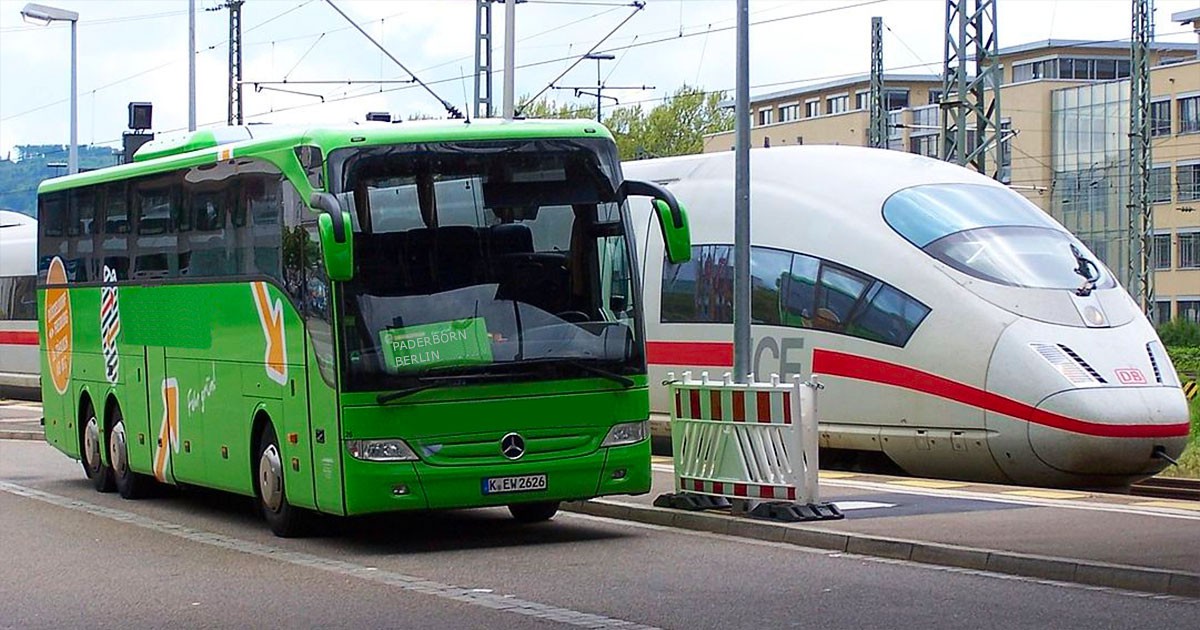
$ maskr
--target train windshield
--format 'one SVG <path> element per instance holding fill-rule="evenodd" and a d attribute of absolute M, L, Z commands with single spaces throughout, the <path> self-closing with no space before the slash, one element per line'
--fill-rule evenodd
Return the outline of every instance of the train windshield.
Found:
<path fill-rule="evenodd" d="M 1094 288 L 1112 288 L 1116 281 L 1088 248 L 1041 210 L 1017 193 L 1002 187 L 965 184 L 939 184 L 913 187 L 893 194 L 884 204 L 883 215 L 888 224 L 903 237 L 936 259 L 966 274 L 995 283 L 1018 287 L 1074 290 L 1089 282 Z"/>

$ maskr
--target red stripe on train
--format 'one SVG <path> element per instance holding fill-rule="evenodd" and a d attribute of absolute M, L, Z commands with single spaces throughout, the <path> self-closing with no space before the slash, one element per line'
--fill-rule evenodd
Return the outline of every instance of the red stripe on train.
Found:
<path fill-rule="evenodd" d="M 37 331 L 8 331 L 0 330 L 0 344 L 9 345 L 24 345 L 37 346 L 39 342 Z"/>
<path fill-rule="evenodd" d="M 866 357 L 816 348 L 813 354 L 813 372 L 821 375 L 838 376 L 893 386 L 936 396 L 1036 424 L 1075 433 L 1100 437 L 1143 438 L 1181 437 L 1189 434 L 1189 423 L 1166 425 L 1140 425 L 1095 423 L 1057 414 L 959 382 L 909 367 Z M 732 367 L 733 345 L 725 342 L 647 342 L 648 363 L 655 365 L 710 367 Z"/>
<path fill-rule="evenodd" d="M 840 376 L 904 388 L 929 394 L 1036 424 L 1075 433 L 1101 437 L 1141 438 L 1179 437 L 1188 435 L 1189 423 L 1166 425 L 1136 424 L 1104 424 L 1077 419 L 1047 411 L 991 392 L 909 367 L 875 359 L 833 351 L 814 349 L 813 372 L 821 375 Z"/>

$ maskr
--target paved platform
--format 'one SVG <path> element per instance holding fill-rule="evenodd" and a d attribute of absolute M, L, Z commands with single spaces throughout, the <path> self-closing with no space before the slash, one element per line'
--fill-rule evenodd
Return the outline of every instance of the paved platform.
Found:
<path fill-rule="evenodd" d="M 817 548 L 1094 585 L 1200 598 L 1200 502 L 1168 501 L 1105 493 L 1051 490 L 826 471 L 821 477 L 821 500 L 837 504 L 846 516 L 843 520 L 785 524 L 731 515 L 723 511 L 691 512 L 653 507 L 654 497 L 673 490 L 671 459 L 655 457 L 653 492 L 639 497 L 611 497 L 567 506 L 572 510 L 658 524 L 790 543 Z"/>
<path fill-rule="evenodd" d="M 691 512 L 653 507 L 654 498 L 675 488 L 671 458 L 655 457 L 653 491 L 640 497 L 611 497 L 563 506 L 567 510 L 649 523 L 859 554 L 1092 585 L 1200 598 L 1200 502 L 1168 501 L 1106 493 L 1039 489 L 827 471 L 821 474 L 821 500 L 837 504 L 846 516 L 843 520 L 785 524 L 732 515 L 722 511 Z M 0 399 L 0 439 L 43 439 L 40 404 Z"/>
<path fill-rule="evenodd" d="M 16 400 L 0 399 L 0 439 L 23 439 L 40 440 L 44 439 L 43 428 L 41 424 L 42 412 L 40 403 Z"/>

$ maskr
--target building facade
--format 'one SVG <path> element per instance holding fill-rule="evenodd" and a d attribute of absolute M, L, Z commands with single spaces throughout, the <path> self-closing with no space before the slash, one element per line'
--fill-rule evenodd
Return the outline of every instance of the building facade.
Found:
<path fill-rule="evenodd" d="M 1056 218 L 1088 245 L 1128 287 L 1131 244 L 1128 232 L 1130 65 L 1128 44 L 1050 40 L 1001 49 L 998 56 L 1003 68 L 1000 96 L 1003 134 L 1000 179 Z M 1152 186 L 1155 220 L 1154 275 L 1157 319 L 1183 318 L 1200 323 L 1200 65 L 1196 45 L 1155 43 L 1151 47 Z M 798 144 L 867 145 L 869 76 L 861 76 L 755 97 L 751 101 L 752 146 L 784 146 Z M 884 81 L 889 133 L 888 148 L 937 157 L 939 153 L 941 80 L 937 75 L 886 75 Z M 731 150 L 735 134 L 728 132 L 705 137 L 705 152 Z"/>

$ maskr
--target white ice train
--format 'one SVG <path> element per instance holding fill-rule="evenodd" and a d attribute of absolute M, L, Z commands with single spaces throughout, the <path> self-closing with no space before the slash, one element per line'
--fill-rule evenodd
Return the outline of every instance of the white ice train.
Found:
<path fill-rule="evenodd" d="M 0 390 L 15 388 L 35 394 L 39 384 L 38 373 L 39 368 L 35 286 L 36 276 L 36 221 L 28 216 L 8 210 L 0 210 Z"/>
<path fill-rule="evenodd" d="M 958 166 L 902 152 L 833 146 L 753 149 L 751 199 L 752 371 L 759 375 L 820 374 L 819 418 L 823 457 L 894 463 L 909 474 L 1050 486 L 1121 486 L 1156 473 L 1185 448 L 1188 431 L 1188 407 L 1177 376 L 1152 326 L 1105 266 L 1075 237 L 1021 195 L 994 181 Z M 657 386 L 669 372 L 708 371 L 714 378 L 732 366 L 732 320 L 734 153 L 727 152 L 625 163 L 626 176 L 665 184 L 687 207 L 692 228 L 693 259 L 682 265 L 667 264 L 647 204 L 634 204 L 643 276 L 653 410 L 659 420 L 668 412 L 666 389 Z"/>

